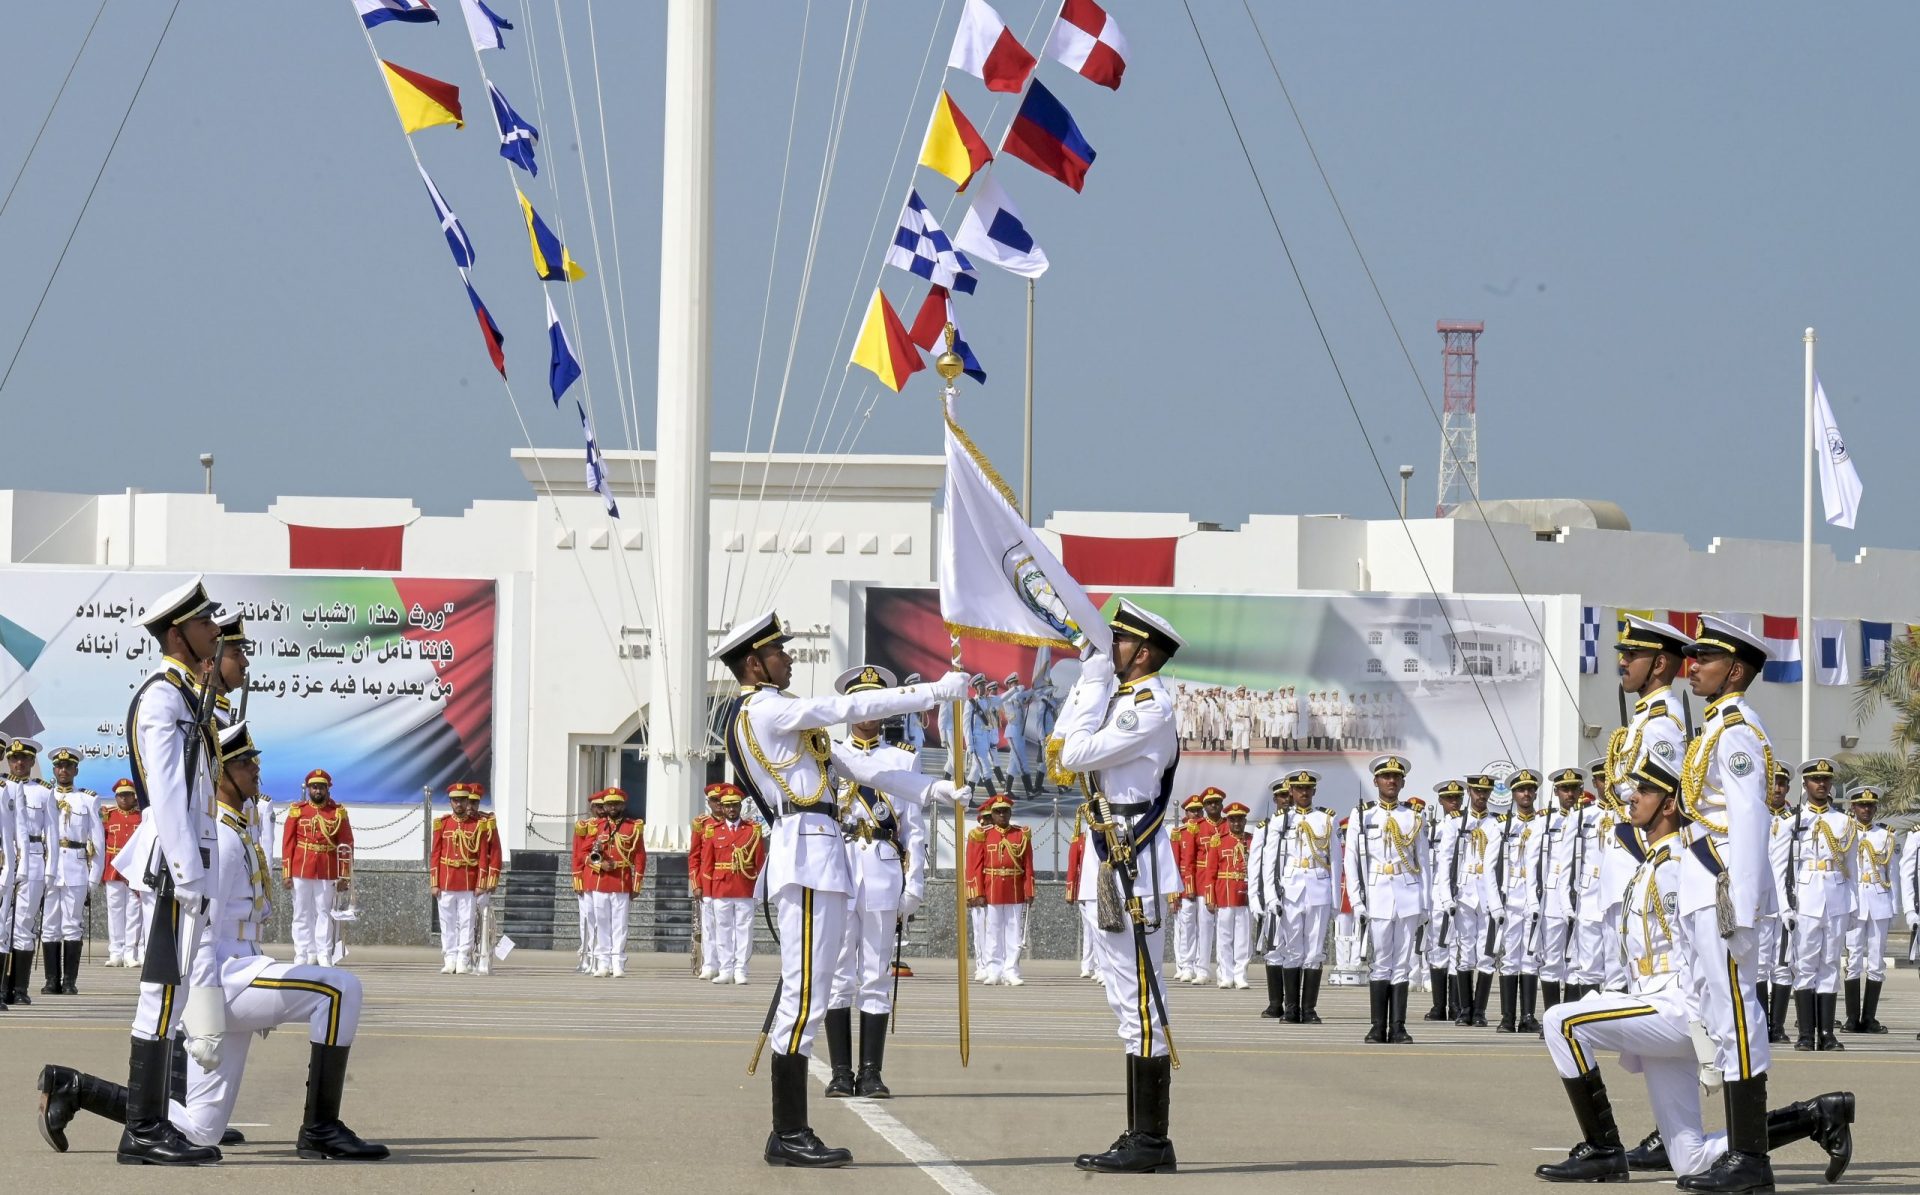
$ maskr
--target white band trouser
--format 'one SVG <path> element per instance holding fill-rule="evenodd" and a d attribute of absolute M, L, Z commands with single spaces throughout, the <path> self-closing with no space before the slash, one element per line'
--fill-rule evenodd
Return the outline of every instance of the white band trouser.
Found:
<path fill-rule="evenodd" d="M 296 959 L 315 957 L 331 958 L 335 936 L 335 927 L 331 914 L 335 901 L 336 881 L 323 879 L 303 879 L 293 879 L 291 932 Z"/>

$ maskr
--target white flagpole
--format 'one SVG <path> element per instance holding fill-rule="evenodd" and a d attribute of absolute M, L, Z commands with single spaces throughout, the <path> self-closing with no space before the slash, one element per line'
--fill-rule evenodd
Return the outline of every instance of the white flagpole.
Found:
<path fill-rule="evenodd" d="M 1815 421 L 1815 329 L 1809 327 L 1804 331 L 1805 361 L 1804 393 L 1802 602 L 1800 626 L 1800 645 L 1802 670 L 1800 704 L 1801 759 L 1812 758 L 1815 754 L 1812 742 L 1812 687 L 1815 658 L 1813 652 L 1813 586 L 1812 582 Z"/>

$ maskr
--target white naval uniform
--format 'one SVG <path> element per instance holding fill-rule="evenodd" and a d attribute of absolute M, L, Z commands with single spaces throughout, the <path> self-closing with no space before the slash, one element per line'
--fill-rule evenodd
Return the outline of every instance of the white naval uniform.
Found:
<path fill-rule="evenodd" d="M 1681 833 L 1686 849 L 1680 872 L 1681 933 L 1699 1016 L 1716 1046 L 1716 1064 L 1729 1081 L 1749 1079 L 1767 1071 L 1770 1060 L 1766 1014 L 1758 1005 L 1755 981 L 1759 973 L 1757 924 L 1777 911 L 1768 862 L 1768 839 L 1772 816 L 1765 802 L 1771 761 L 1763 727 L 1742 696 L 1732 693 L 1710 704 L 1702 717 L 1702 734 L 1690 744 L 1682 775 L 1682 806 L 1693 820 Z M 1717 890 L 1724 881 L 1727 890 L 1725 914 L 1732 928 L 1725 938 L 1720 934 Z M 1704 770 L 1696 792 L 1686 775 Z"/>
<path fill-rule="evenodd" d="M 1629 775 L 1651 754 L 1677 774 L 1687 749 L 1687 735 L 1668 685 L 1637 698 L 1629 723 L 1610 737 L 1606 759 L 1607 777 L 1596 779 L 1596 787 L 1602 787 L 1602 804 L 1609 806 L 1600 833 L 1599 901 L 1604 904 L 1599 955 L 1605 966 L 1603 982 L 1609 990 L 1624 990 L 1627 981 L 1620 949 L 1623 931 L 1621 901 L 1627 885 L 1646 853 L 1642 834 L 1626 819 L 1621 788 L 1630 784 Z"/>
<path fill-rule="evenodd" d="M 892 970 L 897 924 L 917 911 L 924 899 L 926 870 L 924 794 L 897 799 L 858 785 L 847 785 L 842 794 L 842 823 L 852 888 L 843 940 L 837 960 L 828 1008 L 854 1008 L 863 1013 L 889 1014 L 892 1004 Z M 841 755 L 860 758 L 881 771 L 906 773 L 918 771 L 918 757 L 901 747 L 850 740 L 840 746 Z"/>
<path fill-rule="evenodd" d="M 1168 1053 L 1161 1008 L 1151 997 L 1148 985 L 1159 983 L 1165 922 L 1163 898 L 1180 894 L 1184 888 L 1165 823 L 1172 777 L 1179 755 L 1171 694 L 1158 673 L 1121 685 L 1115 680 L 1109 655 L 1090 656 L 1056 721 L 1055 737 L 1061 740 L 1060 766 L 1075 773 L 1093 773 L 1094 790 L 1107 799 L 1115 817 L 1127 825 L 1136 871 L 1134 891 L 1144 914 L 1145 957 L 1141 958 L 1133 924 L 1123 924 L 1119 931 L 1094 930 L 1096 968 L 1127 1053 L 1144 1057 Z M 1075 899 L 1096 901 L 1108 847 L 1104 831 L 1089 830 L 1092 850 L 1081 866 Z"/>
<path fill-rule="evenodd" d="M 1532 922 L 1539 911 L 1537 869 L 1545 839 L 1544 825 L 1539 814 L 1521 814 L 1516 810 L 1498 817 L 1498 832 L 1488 828 L 1489 851 L 1496 856 L 1483 875 L 1483 897 L 1495 923 L 1493 956 L 1497 973 L 1503 976 L 1536 974 Z"/>
<path fill-rule="evenodd" d="M 307 1022 L 311 1043 L 347 1047 L 354 1040 L 363 994 L 358 976 L 342 968 L 277 962 L 259 949 L 260 933 L 270 915 L 271 882 L 266 858 L 242 813 L 223 808 L 219 821 L 218 888 L 214 893 L 212 948 L 225 998 L 227 1025 L 217 1066 L 210 1071 L 188 1055 L 186 1101 L 169 1101 L 169 1120 L 195 1145 L 217 1145 L 231 1118 L 253 1038 L 281 1025 Z"/>
<path fill-rule="evenodd" d="M 14 806 L 17 860 L 14 878 L 15 887 L 11 890 L 12 910 L 11 950 L 32 951 L 37 944 L 49 862 L 54 850 L 56 808 L 52 789 L 42 781 L 29 779 L 24 781 L 5 781 Z"/>
<path fill-rule="evenodd" d="M 1603 839 L 1614 832 L 1615 818 L 1597 803 L 1583 806 L 1586 817 L 1584 832 L 1586 837 L 1579 853 L 1579 867 L 1574 878 L 1578 899 L 1568 977 L 1571 983 L 1599 987 L 1606 977 L 1607 965 L 1602 955 L 1607 898 L 1601 886 L 1601 875 L 1606 845 Z"/>
<path fill-rule="evenodd" d="M 1495 897 L 1489 894 L 1487 876 L 1496 861 L 1490 853 L 1497 841 L 1494 837 L 1500 826 L 1497 815 L 1487 812 L 1475 813 L 1470 806 L 1462 811 L 1462 823 L 1456 839 L 1460 849 L 1458 885 L 1453 897 L 1452 920 L 1447 937 L 1453 949 L 1455 969 L 1462 972 L 1472 971 L 1491 976 L 1495 970 L 1495 957 L 1487 945 L 1487 927 Z"/>
<path fill-rule="evenodd" d="M 104 833 L 98 810 L 98 795 L 86 789 L 56 790 L 48 836 L 49 859 L 43 908 L 41 940 L 46 943 L 80 941 L 85 933 L 85 906 L 92 886 L 100 882 L 106 864 Z"/>
<path fill-rule="evenodd" d="M 1900 853 L 1898 875 L 1899 901 L 1907 928 L 1911 931 L 1920 925 L 1920 829 L 1907 831 Z M 1910 940 L 1908 954 L 1910 961 L 1914 958 L 1916 946 L 1920 940 Z"/>
<path fill-rule="evenodd" d="M 1559 1003 L 1544 1015 L 1544 1038 L 1559 1075 L 1572 1079 L 1597 1068 L 1599 1050 L 1618 1050 L 1623 1070 L 1644 1075 L 1653 1114 L 1676 1175 L 1704 1172 L 1726 1149 L 1725 1133 L 1705 1133 L 1700 1105 L 1697 1064 L 1689 1026 L 1694 1010 L 1685 974 L 1678 898 L 1685 848 L 1678 833 L 1656 843 L 1623 892 L 1624 952 L 1629 983 L 1625 991 L 1592 991 L 1576 1001 Z"/>
<path fill-rule="evenodd" d="M 1460 812 L 1449 813 L 1436 809 L 1427 819 L 1425 831 L 1430 862 L 1427 891 L 1430 919 L 1424 935 L 1422 961 L 1429 970 L 1449 970 L 1452 951 L 1452 939 L 1440 940 L 1446 911 L 1453 905 L 1452 890 L 1454 868 L 1462 840 L 1461 831 L 1465 816 Z M 1445 927 L 1450 936 L 1455 928 L 1451 920 L 1445 920 Z"/>
<path fill-rule="evenodd" d="M 1337 819 L 1331 810 L 1320 806 L 1304 810 L 1292 806 L 1267 821 L 1262 841 L 1256 844 L 1256 858 L 1250 861 L 1250 902 L 1264 918 L 1279 918 L 1266 959 L 1269 964 L 1290 968 L 1317 969 L 1324 966 L 1328 926 L 1336 894 L 1340 891 L 1340 870 L 1343 862 Z M 1255 904 L 1253 879 L 1259 879 L 1259 904 Z"/>
<path fill-rule="evenodd" d="M 1768 832 L 1777 824 L 1786 837 L 1787 866 L 1775 872 L 1769 859 L 1769 873 L 1783 882 L 1767 885 L 1791 931 L 1792 989 L 1833 995 L 1839 991 L 1842 954 L 1854 914 L 1856 884 L 1853 871 L 1859 828 L 1855 820 L 1833 803 L 1820 808 L 1806 803 L 1784 824 L 1775 823 L 1769 812 Z"/>
<path fill-rule="evenodd" d="M 1431 865 L 1419 815 L 1398 800 L 1390 809 L 1377 802 L 1366 802 L 1351 815 L 1345 846 L 1344 872 L 1355 911 L 1368 919 L 1372 948 L 1370 979 L 1398 984 L 1409 982 L 1413 967 L 1415 936 L 1428 914 L 1426 884 Z"/>
<path fill-rule="evenodd" d="M 1783 917 L 1764 918 L 1757 927 L 1758 974 L 1770 984 L 1791 990 L 1793 977 L 1792 936 L 1783 926 Z M 1783 896 L 1791 836 L 1791 824 L 1796 811 L 1789 805 L 1774 812 L 1769 829 L 1769 863 L 1778 906 L 1783 910 L 1789 907 Z"/>
<path fill-rule="evenodd" d="M 15 803 L 10 784 L 0 783 L 0 952 L 10 951 L 13 919 L 13 884 L 20 847 L 17 835 Z"/>
<path fill-rule="evenodd" d="M 781 991 L 769 1037 L 774 1053 L 807 1055 L 826 1012 L 836 965 L 844 940 L 848 902 L 855 890 L 844 837 L 835 813 L 828 759 L 853 779 L 896 797 L 926 796 L 935 778 L 865 767 L 866 762 L 834 753 L 824 727 L 882 719 L 931 708 L 936 702 L 933 685 L 919 684 L 899 689 L 868 690 L 852 694 L 803 698 L 766 684 L 738 698 L 728 726 L 728 752 L 740 785 L 770 812 L 761 889 L 775 907 L 781 950 Z"/>
<path fill-rule="evenodd" d="M 1561 810 L 1556 803 L 1545 815 L 1542 850 L 1538 863 L 1542 926 L 1538 946 L 1537 970 L 1542 982 L 1567 983 L 1576 971 L 1578 918 L 1582 871 L 1586 868 L 1597 814 L 1576 803 L 1572 810 Z"/>
<path fill-rule="evenodd" d="M 1886 942 L 1894 910 L 1895 846 L 1893 832 L 1882 823 L 1858 831 L 1853 874 L 1856 878 L 1855 917 L 1847 939 L 1846 979 L 1884 982 Z"/>
<path fill-rule="evenodd" d="M 200 687 L 185 665 L 169 658 L 137 690 L 127 729 L 135 782 L 148 803 L 141 822 L 112 863 L 134 889 L 147 893 L 163 876 L 175 899 L 152 902 L 146 936 L 150 948 L 162 939 L 155 931 L 162 916 L 168 920 L 183 986 L 206 989 L 220 986 L 219 968 L 212 947 L 208 905 L 219 884 L 217 823 L 212 760 L 216 747 L 211 734 L 193 722 Z M 176 986 L 142 982 L 132 1030 L 134 1037 L 151 1041 L 171 1034 L 184 1014 L 186 1001 Z M 189 738 L 201 733 L 191 776 L 185 767 Z"/>

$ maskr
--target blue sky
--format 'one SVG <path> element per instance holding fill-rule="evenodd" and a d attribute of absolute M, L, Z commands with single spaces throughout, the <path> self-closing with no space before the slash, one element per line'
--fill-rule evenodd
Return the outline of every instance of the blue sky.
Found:
<path fill-rule="evenodd" d="M 1918 419 L 1908 358 L 1915 293 L 1912 49 L 1920 11 L 1909 4 L 1298 5 L 1253 6 L 1434 401 L 1440 373 L 1436 318 L 1481 319 L 1482 495 L 1612 498 L 1641 529 L 1784 539 L 1798 534 L 1801 328 L 1820 326 L 1822 375 L 1867 487 L 1858 532 L 1820 531 L 1835 547 L 1910 546 L 1920 473 L 1897 463 Z M 198 452 L 215 451 L 223 499 L 256 510 L 281 493 L 407 495 L 432 513 L 526 492 L 507 451 L 526 442 L 486 356 L 348 0 L 296 4 L 183 6 L 3 393 L 12 487 L 67 490 L 198 489 Z M 1038 289 L 1036 509 L 1164 509 L 1232 522 L 1250 512 L 1388 514 L 1391 504 L 1315 333 L 1179 4 L 1114 0 L 1134 53 L 1117 94 L 1041 65 L 1099 156 L 1080 195 L 1012 160 L 997 171 L 1054 263 Z M 842 367 L 900 203 L 960 2 L 872 2 L 764 0 L 719 6 L 713 447 L 764 450 L 783 372 L 789 380 L 777 447 L 938 452 L 931 372 L 884 396 Z M 488 70 L 543 135 L 541 178 L 522 184 L 590 272 L 567 315 L 585 362 L 604 448 L 653 443 L 664 5 L 599 2 L 560 0 L 582 133 L 575 139 L 553 0 L 502 0 L 520 30 Z M 1415 509 L 1432 501 L 1439 434 L 1335 216 L 1239 2 L 1197 0 L 1198 21 L 1383 465 L 1415 464 Z M 537 444 L 576 447 L 577 423 L 546 402 L 543 304 L 455 0 L 440 27 L 385 26 L 374 34 L 383 55 L 462 86 L 470 123 L 418 133 L 415 146 L 479 246 L 474 282 L 502 326 L 519 404 Z M 110 5 L 0 223 L 0 353 L 11 358 L 167 12 L 152 2 Z M 11 182 L 96 7 L 79 0 L 16 13 L 0 49 L 0 184 Z M 1018 476 L 1025 284 L 985 266 L 978 294 L 959 302 L 990 384 L 966 389 L 968 425 L 1009 476 Z M 852 70 L 789 373 L 785 373 L 843 60 Z M 975 80 L 955 74 L 946 86 L 992 143 L 1012 114 Z M 999 10 L 1037 48 L 1055 0 L 1003 0 Z M 918 170 L 920 192 L 956 226 L 950 183 Z M 628 430 L 614 376 L 631 354 L 637 431 Z M 921 292 L 888 269 L 886 290 L 909 320 Z M 600 278 L 631 344 L 610 352 Z M 602 250 L 596 262 L 579 168 L 588 163 Z M 536 93 L 524 39 L 530 22 L 544 86 Z"/>

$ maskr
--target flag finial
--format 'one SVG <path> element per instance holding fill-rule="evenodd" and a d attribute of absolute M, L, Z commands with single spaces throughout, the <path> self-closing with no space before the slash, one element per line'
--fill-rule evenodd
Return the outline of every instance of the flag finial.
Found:
<path fill-rule="evenodd" d="M 957 334 L 954 324 L 947 322 L 944 327 L 946 350 L 937 357 L 934 363 L 935 369 L 944 380 L 950 384 L 965 370 L 965 361 L 954 349 Z"/>

